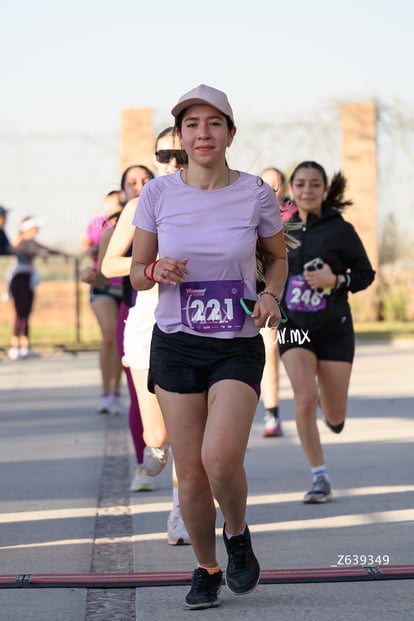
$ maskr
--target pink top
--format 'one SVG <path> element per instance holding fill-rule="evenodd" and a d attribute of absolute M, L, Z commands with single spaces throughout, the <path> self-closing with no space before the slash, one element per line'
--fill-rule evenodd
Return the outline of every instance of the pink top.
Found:
<path fill-rule="evenodd" d="M 109 219 L 107 215 L 100 215 L 93 218 L 89 223 L 86 230 L 85 236 L 89 240 L 90 244 L 96 247 L 96 254 L 98 254 L 98 249 L 100 240 L 104 232 L 108 229 L 114 226 L 114 221 Z M 109 280 L 111 284 L 120 286 L 124 280 L 120 277 L 110 278 Z M 93 263 L 93 267 L 96 267 L 98 261 L 94 260 Z"/>
<path fill-rule="evenodd" d="M 296 204 L 292 201 L 288 200 L 284 200 L 280 206 L 281 212 L 281 217 L 283 222 L 285 222 L 289 221 L 291 217 L 298 209 Z"/>
<path fill-rule="evenodd" d="M 87 226 L 85 234 L 86 238 L 90 243 L 91 245 L 95 246 L 97 251 L 102 234 L 109 228 L 113 226 L 113 222 L 109 221 L 108 216 L 106 215 L 100 215 L 93 218 L 92 219 Z M 94 261 L 94 267 L 96 267 L 96 261 Z"/>

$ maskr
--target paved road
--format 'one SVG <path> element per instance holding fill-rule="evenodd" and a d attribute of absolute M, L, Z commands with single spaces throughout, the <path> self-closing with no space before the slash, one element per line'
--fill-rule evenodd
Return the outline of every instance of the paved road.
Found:
<path fill-rule="evenodd" d="M 156 479 L 157 489 L 152 493 L 129 495 L 128 486 L 134 463 L 126 416 L 107 417 L 94 414 L 99 382 L 95 353 L 73 355 L 58 353 L 27 361 L 0 360 L 0 574 L 81 574 L 113 572 L 192 571 L 194 561 L 191 547 L 172 548 L 166 544 L 165 529 L 171 498 L 171 466 Z M 412 342 L 399 345 L 359 345 L 352 379 L 349 416 L 344 433 L 337 437 L 320 425 L 335 496 L 334 501 L 326 506 L 305 506 L 300 501 L 310 482 L 307 468 L 295 431 L 291 393 L 286 377 L 282 374 L 281 407 L 285 437 L 276 439 L 262 439 L 262 405 L 258 407 L 246 458 L 250 489 L 248 513 L 256 551 L 263 569 L 327 568 L 345 562 L 345 555 L 358 562 L 369 556 L 394 565 L 414 565 L 413 529 L 414 349 Z M 188 587 L 178 586 L 126 589 L 47 588 L 0 589 L 0 621 L 118 621 L 181 620 L 191 616 L 229 620 L 258 618 L 264 621 L 401 620 L 412 619 L 413 580 L 261 585 L 250 595 L 237 599 L 223 588 L 220 608 L 206 611 L 183 611 L 183 599 Z M 220 537 L 221 515 L 217 516 L 219 561 L 226 564 Z"/>

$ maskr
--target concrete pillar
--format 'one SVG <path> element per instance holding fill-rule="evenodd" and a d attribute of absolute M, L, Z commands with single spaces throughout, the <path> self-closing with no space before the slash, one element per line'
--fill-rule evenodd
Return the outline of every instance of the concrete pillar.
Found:
<path fill-rule="evenodd" d="M 374 269 L 378 270 L 378 244 L 376 190 L 377 182 L 376 147 L 376 105 L 373 101 L 364 103 L 345 103 L 341 105 L 342 129 L 342 169 L 348 181 L 347 196 L 355 203 L 345 211 L 344 218 L 352 223 L 362 240 Z M 377 280 L 366 290 L 350 296 L 350 301 L 356 320 L 376 320 L 378 317 Z"/>
<path fill-rule="evenodd" d="M 140 109 L 125 109 L 121 110 L 120 134 L 120 170 L 121 174 L 128 166 L 135 164 L 142 164 L 154 171 L 153 157 L 155 137 L 153 127 L 153 109 L 146 108 Z"/>

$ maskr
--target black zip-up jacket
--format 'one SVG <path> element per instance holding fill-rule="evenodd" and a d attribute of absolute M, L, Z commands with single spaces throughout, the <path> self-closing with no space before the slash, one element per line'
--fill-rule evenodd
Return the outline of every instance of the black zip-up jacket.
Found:
<path fill-rule="evenodd" d="M 348 301 L 348 290 L 353 293 L 365 289 L 373 282 L 375 274 L 361 240 L 352 225 L 344 220 L 340 212 L 336 209 L 324 206 L 320 216 L 308 214 L 307 223 L 297 230 L 288 231 L 302 243 L 297 249 L 289 250 L 288 256 L 289 276 L 302 274 L 304 270 L 304 264 L 313 259 L 319 257 L 330 266 L 334 275 L 342 274 L 347 276 L 346 281 L 338 289 L 332 290 L 327 299 L 327 308 L 316 312 L 305 312 L 288 310 L 283 295 L 282 304 L 290 320 L 300 328 L 318 329 L 329 323 L 334 322 L 344 316 L 350 315 L 350 309 Z M 298 213 L 294 213 L 289 222 L 302 222 Z"/>
<path fill-rule="evenodd" d="M 0 255 L 8 255 L 12 254 L 12 251 L 9 240 L 4 230 L 0 228 Z"/>

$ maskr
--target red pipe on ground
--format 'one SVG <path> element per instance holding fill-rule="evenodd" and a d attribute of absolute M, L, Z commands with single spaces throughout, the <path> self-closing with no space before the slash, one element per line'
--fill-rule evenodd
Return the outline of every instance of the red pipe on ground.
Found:
<path fill-rule="evenodd" d="M 176 571 L 174 572 L 146 572 L 85 574 L 8 574 L 0 575 L 0 588 L 79 588 L 98 589 L 129 588 L 190 585 L 191 581 L 191 573 L 186 571 Z M 394 566 L 358 566 L 335 568 L 273 569 L 262 570 L 259 584 L 325 583 L 336 582 L 386 580 L 401 580 L 414 579 L 414 565 L 398 565 Z"/>

